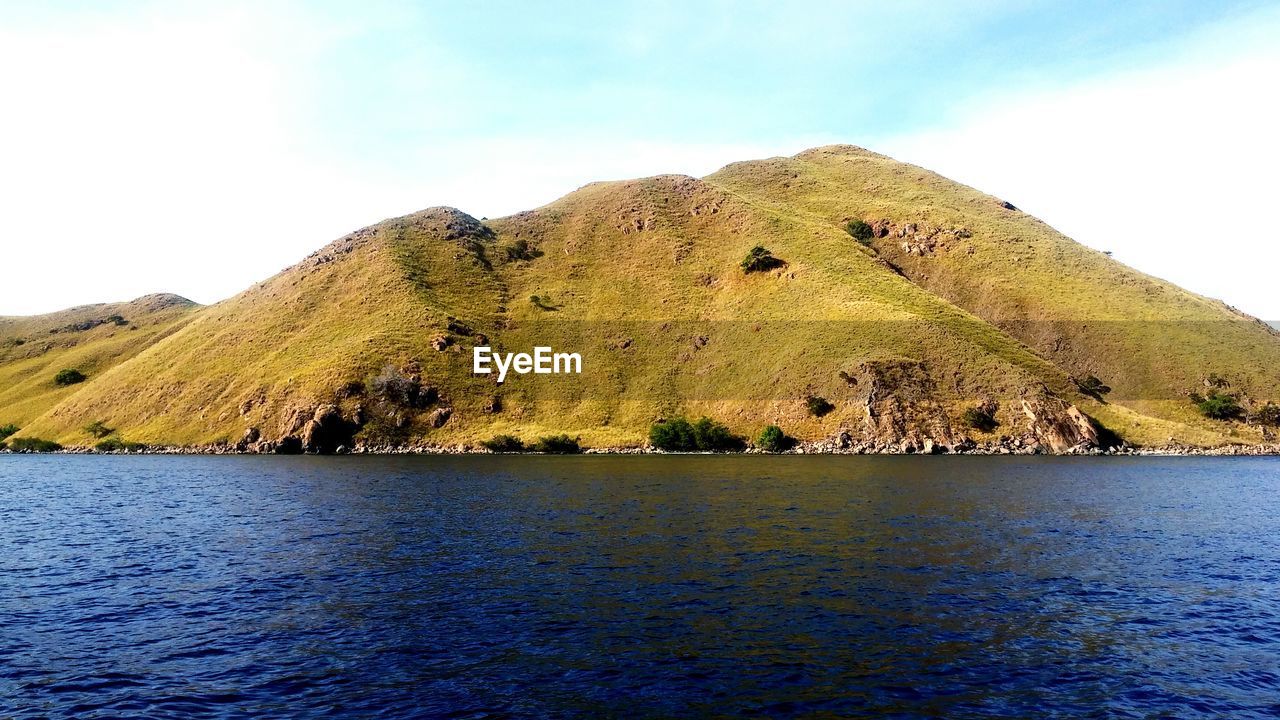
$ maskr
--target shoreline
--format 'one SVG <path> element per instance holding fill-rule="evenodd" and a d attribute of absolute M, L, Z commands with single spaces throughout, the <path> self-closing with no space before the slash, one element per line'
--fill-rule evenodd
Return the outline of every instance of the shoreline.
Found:
<path fill-rule="evenodd" d="M 1003 445 L 983 445 L 962 449 L 935 448 L 932 452 L 892 446 L 842 448 L 801 446 L 782 452 L 768 452 L 754 448 L 730 452 L 674 452 L 645 447 L 617 447 L 583 448 L 580 453 L 494 452 L 478 446 L 460 444 L 448 446 L 430 446 L 426 445 L 363 447 L 328 453 L 282 453 L 239 450 L 229 445 L 203 446 L 158 446 L 129 450 L 100 451 L 90 447 L 70 447 L 47 452 L 0 450 L 0 455 L 101 455 L 270 456 L 274 455 L 345 456 L 471 455 L 476 456 L 623 455 L 680 456 L 744 456 L 751 455 L 780 456 L 984 456 L 1130 457 L 1280 457 L 1280 444 L 1258 445 L 1229 445 L 1207 448 L 1184 446 L 1124 447 L 1108 449 L 1094 448 L 1071 448 L 1057 453 L 1035 445 L 1013 448 Z"/>

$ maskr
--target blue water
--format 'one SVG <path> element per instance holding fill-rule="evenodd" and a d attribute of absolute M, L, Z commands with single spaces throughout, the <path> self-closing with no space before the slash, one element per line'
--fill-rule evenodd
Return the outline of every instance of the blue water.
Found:
<path fill-rule="evenodd" d="M 1263 717 L 1280 713 L 1280 461 L 1265 458 L 699 457 L 0 457 L 0 717 L 598 717 L 895 715 L 914 716 Z"/>

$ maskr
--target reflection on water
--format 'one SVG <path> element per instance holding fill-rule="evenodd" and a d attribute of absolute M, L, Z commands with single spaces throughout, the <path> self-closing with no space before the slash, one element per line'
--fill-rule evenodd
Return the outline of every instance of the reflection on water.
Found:
<path fill-rule="evenodd" d="M 1264 716 L 1280 711 L 1280 463 L 1268 458 L 540 457 L 256 457 L 7 457 L 0 458 L 0 687 L 12 711 L 97 718 L 127 715 L 420 717 L 424 715 L 629 716 L 998 715 Z"/>

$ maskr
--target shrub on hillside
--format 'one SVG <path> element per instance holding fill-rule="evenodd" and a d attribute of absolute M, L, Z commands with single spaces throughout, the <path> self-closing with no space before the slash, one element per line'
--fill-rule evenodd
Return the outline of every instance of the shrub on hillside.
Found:
<path fill-rule="evenodd" d="M 14 424 L 10 423 L 0 427 L 0 442 L 19 431 L 21 429 Z"/>
<path fill-rule="evenodd" d="M 506 434 L 500 434 L 480 443 L 486 448 L 492 452 L 497 453 L 517 453 L 524 452 L 526 448 L 525 444 L 518 438 L 512 435 Z"/>
<path fill-rule="evenodd" d="M 869 246 L 874 235 L 874 229 L 867 223 L 859 219 L 854 219 L 849 221 L 846 227 L 847 232 L 858 242 L 865 246 Z"/>
<path fill-rule="evenodd" d="M 1269 426 L 1280 426 L 1280 407 L 1273 402 L 1269 402 L 1254 413 L 1252 419 L 1255 424 Z M 1 434 L 4 429 L 0 429 Z M 3 435 L 0 435 L 1 440 Z"/>
<path fill-rule="evenodd" d="M 76 384 L 84 381 L 87 377 L 77 369 L 68 368 L 60 370 L 55 376 L 54 383 L 60 386 L 66 386 Z"/>
<path fill-rule="evenodd" d="M 785 262 L 773 256 L 770 251 L 762 246 L 757 245 L 750 251 L 741 263 L 741 266 L 745 273 L 762 272 L 785 265 Z"/>
<path fill-rule="evenodd" d="M 558 435 L 544 436 L 538 439 L 530 449 L 535 452 L 550 454 L 576 454 L 582 451 L 579 439 L 563 434 Z"/>
<path fill-rule="evenodd" d="M 1095 398 L 1101 400 L 1103 395 L 1111 392 L 1111 388 L 1094 375 L 1089 375 L 1083 378 L 1072 378 L 1081 393 Z"/>
<path fill-rule="evenodd" d="M 369 382 L 368 386 L 375 396 L 396 405 L 413 408 L 425 408 L 438 400 L 438 394 L 434 387 L 422 387 L 420 379 L 406 374 L 393 365 L 387 364 L 380 373 Z"/>
<path fill-rule="evenodd" d="M 142 450 L 145 446 L 140 443 L 126 441 L 119 437 L 109 437 L 93 445 L 94 449 L 99 452 L 110 452 L 133 451 Z"/>
<path fill-rule="evenodd" d="M 744 449 L 746 441 L 735 435 L 726 426 L 703 416 L 692 424 L 683 418 L 676 418 L 652 425 L 649 434 L 650 443 L 657 449 L 673 452 L 724 452 Z"/>
<path fill-rule="evenodd" d="M 682 452 L 690 452 L 696 450 L 696 445 L 691 424 L 683 418 L 680 417 L 653 424 L 650 429 L 649 436 L 650 444 L 655 448 L 666 451 Z"/>
<path fill-rule="evenodd" d="M 10 440 L 9 445 L 10 449 L 15 452 L 54 452 L 62 450 L 62 446 L 55 442 L 38 438 L 23 437 Z"/>
<path fill-rule="evenodd" d="M 113 434 L 115 432 L 114 428 L 108 427 L 100 420 L 96 420 L 83 427 L 84 432 L 92 437 L 101 439 Z"/>
<path fill-rule="evenodd" d="M 778 425 L 768 425 L 761 432 L 756 442 L 756 446 L 765 452 L 776 453 L 783 452 L 789 449 L 795 445 L 795 439 L 786 435 Z"/>
<path fill-rule="evenodd" d="M 531 260 L 541 256 L 542 252 L 533 247 L 525 238 L 518 238 L 511 244 L 504 248 L 505 259 L 509 262 L 524 260 Z"/>
<path fill-rule="evenodd" d="M 823 397 L 812 395 L 806 396 L 806 406 L 810 414 L 816 417 L 822 417 L 834 410 L 835 406 Z"/>
<path fill-rule="evenodd" d="M 1217 420 L 1229 420 L 1241 417 L 1245 413 L 1234 395 L 1215 390 L 1205 397 L 1195 393 L 1191 394 L 1190 398 L 1200 412 L 1206 417 Z"/>
<path fill-rule="evenodd" d="M 962 422 L 969 427 L 984 432 L 990 432 L 1000 425 L 991 412 L 981 407 L 970 407 L 965 410 L 961 417 Z"/>

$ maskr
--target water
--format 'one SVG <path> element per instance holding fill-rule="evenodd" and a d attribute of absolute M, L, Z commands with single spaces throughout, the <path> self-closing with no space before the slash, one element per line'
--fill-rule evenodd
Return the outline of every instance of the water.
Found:
<path fill-rule="evenodd" d="M 1280 462 L 1268 458 L 446 457 L 0 457 L 0 717 L 197 717 L 823 716 L 883 713 L 903 716 L 1244 717 L 1280 714 Z"/>

